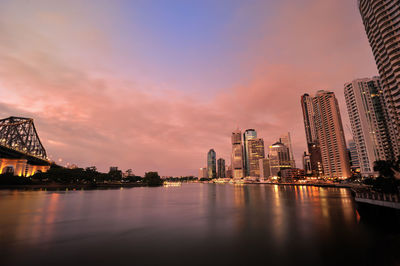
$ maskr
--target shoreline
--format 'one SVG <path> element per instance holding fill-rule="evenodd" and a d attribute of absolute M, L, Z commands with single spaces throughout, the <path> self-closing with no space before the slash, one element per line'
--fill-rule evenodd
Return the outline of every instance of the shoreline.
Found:
<path fill-rule="evenodd" d="M 87 190 L 104 189 L 109 189 L 141 187 L 146 187 L 149 185 L 137 183 L 111 184 L 54 184 L 36 184 L 14 185 L 0 185 L 0 190 L 11 190 L 15 189 L 20 190 L 64 190 L 69 189 L 74 190 L 89 189 Z M 291 186 L 306 186 L 321 187 L 344 188 L 348 188 L 348 189 L 360 187 L 366 187 L 361 185 L 341 184 L 306 184 L 284 183 L 258 183 L 256 182 L 252 183 L 240 183 L 240 185 L 268 185 Z M 203 182 L 182 182 L 185 183 L 194 183 L 213 184 L 217 183 Z M 225 184 L 231 184 L 229 183 L 222 183 Z"/>

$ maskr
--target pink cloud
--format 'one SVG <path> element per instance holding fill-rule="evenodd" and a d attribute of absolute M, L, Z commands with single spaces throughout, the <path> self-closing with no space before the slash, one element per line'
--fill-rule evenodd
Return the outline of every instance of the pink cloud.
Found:
<path fill-rule="evenodd" d="M 282 4 L 272 24 L 276 27 L 272 35 L 248 41 L 248 50 L 240 58 L 243 70 L 250 73 L 248 82 L 216 92 L 216 96 L 207 100 L 199 100 L 196 94 L 186 94 L 171 88 L 149 86 L 148 90 L 141 88 L 133 82 L 112 79 L 109 74 L 94 73 L 80 66 L 79 62 L 61 59 L 51 47 L 46 51 L 47 42 L 39 41 L 31 49 L 23 48 L 13 51 L 16 36 L 0 27 L 1 38 L 9 41 L 0 48 L 0 90 L 6 90 L 19 100 L 17 104 L 1 98 L 0 112 L 1 116 L 26 115 L 35 118 L 38 131 L 45 146 L 54 159 L 63 158 L 63 162 L 76 163 L 82 166 L 96 165 L 102 170 L 106 170 L 108 166 L 117 165 L 123 169 L 132 168 L 137 175 L 154 169 L 164 175 L 178 175 L 197 174 L 197 168 L 205 166 L 207 149 L 214 148 L 218 155 L 230 162 L 230 134 L 237 126 L 243 129 L 254 127 L 269 146 L 283 133 L 291 131 L 298 166 L 301 166 L 300 156 L 306 147 L 300 103 L 300 96 L 306 92 L 312 93 L 319 89 L 334 90 L 341 101 L 342 115 L 346 113 L 344 107 L 342 85 L 351 79 L 373 75 L 375 68 L 358 14 L 355 9 L 344 11 L 343 6 L 332 0 L 320 2 L 316 0 Z"/>

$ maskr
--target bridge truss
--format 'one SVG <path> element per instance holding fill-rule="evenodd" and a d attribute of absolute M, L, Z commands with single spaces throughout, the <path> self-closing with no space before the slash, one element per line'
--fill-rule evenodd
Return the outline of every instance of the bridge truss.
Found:
<path fill-rule="evenodd" d="M 48 160 L 46 152 L 40 140 L 34 125 L 33 119 L 29 118 L 15 117 L 8 117 L 0 120 L 0 145 L 4 146 L 23 153 L 46 160 Z"/>

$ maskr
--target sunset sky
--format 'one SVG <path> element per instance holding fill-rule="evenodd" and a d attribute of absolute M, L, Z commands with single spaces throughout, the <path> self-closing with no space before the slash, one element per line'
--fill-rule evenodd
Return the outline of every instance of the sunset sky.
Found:
<path fill-rule="evenodd" d="M 291 132 L 297 166 L 302 167 L 301 156 L 306 147 L 300 97 L 304 92 L 313 93 L 320 89 L 333 90 L 338 98 L 347 138 L 351 137 L 343 93 L 343 84 L 354 79 L 377 75 L 376 66 L 363 27 L 356 0 L 242 0 L 182 1 L 162 0 L 157 1 L 57 0 L 0 0 L 0 117 L 16 116 L 33 117 L 42 142 L 51 158 L 61 164 L 72 163 L 82 167 L 96 165 L 100 171 L 108 171 L 109 166 L 117 166 L 123 170 L 131 168 L 135 174 L 142 175 L 147 171 L 157 171 L 162 175 L 197 175 L 199 167 L 205 167 L 208 149 L 214 148 L 218 157 L 225 158 L 230 163 L 231 146 L 230 141 L 231 132 L 237 128 L 255 128 L 267 146 L 273 143 L 285 132 Z"/>

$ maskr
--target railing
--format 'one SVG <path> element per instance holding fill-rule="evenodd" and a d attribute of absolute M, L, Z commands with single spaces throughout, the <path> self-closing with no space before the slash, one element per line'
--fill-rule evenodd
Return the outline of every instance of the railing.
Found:
<path fill-rule="evenodd" d="M 373 191 L 367 191 L 359 192 L 355 191 L 355 198 L 359 198 L 366 199 L 382 201 L 388 202 L 392 202 L 399 203 L 400 201 L 400 199 L 399 194 L 395 194 L 385 193 Z"/>

